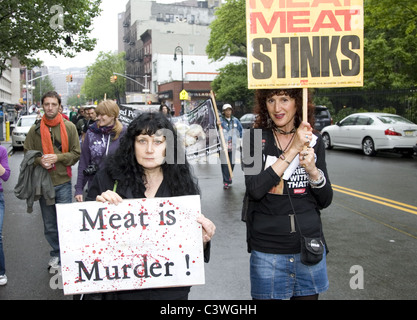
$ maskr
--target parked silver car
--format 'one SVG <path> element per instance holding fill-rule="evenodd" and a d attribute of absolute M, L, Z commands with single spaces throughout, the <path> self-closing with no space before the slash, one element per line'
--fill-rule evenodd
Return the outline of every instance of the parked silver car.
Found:
<path fill-rule="evenodd" d="M 251 113 L 249 113 L 244 115 L 240 118 L 241 125 L 242 124 L 243 129 L 248 129 L 252 128 L 254 123 L 256 119 L 256 115 Z"/>
<path fill-rule="evenodd" d="M 334 125 L 324 127 L 321 132 L 326 148 L 330 149 L 335 146 L 357 149 L 362 149 L 364 154 L 370 156 L 374 155 L 380 150 L 387 150 L 399 152 L 411 155 L 413 154 L 413 147 L 417 141 L 417 125 L 410 121 L 398 115 L 385 113 L 356 113 L 348 116 Z"/>
<path fill-rule="evenodd" d="M 17 121 L 16 124 L 11 126 L 12 131 L 11 136 L 12 134 L 12 145 L 13 149 L 20 148 L 18 147 L 23 147 L 26 137 L 27 134 L 32 125 L 34 124 L 37 118 L 37 115 L 23 115 L 25 116 L 21 116 Z"/>

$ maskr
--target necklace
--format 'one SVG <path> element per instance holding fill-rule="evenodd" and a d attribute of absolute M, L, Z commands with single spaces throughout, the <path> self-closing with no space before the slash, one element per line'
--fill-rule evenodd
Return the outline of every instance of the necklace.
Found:
<path fill-rule="evenodd" d="M 278 133 L 277 135 L 277 131 L 274 131 L 274 136 L 277 141 L 279 148 L 282 152 L 283 153 L 285 153 L 287 150 L 292 141 L 293 141 L 295 134 L 293 134 L 291 138 L 285 148 L 283 149 L 280 143 Z M 295 128 L 293 129 L 294 131 L 295 133 Z M 286 135 L 287 135 L 287 134 L 283 134 Z M 289 134 L 291 133 L 287 133 Z"/>
<path fill-rule="evenodd" d="M 288 132 L 281 129 L 277 127 L 276 129 L 278 132 L 279 133 L 283 135 L 288 135 L 294 133 L 295 133 L 296 129 L 295 126 L 292 130 L 288 131 Z"/>

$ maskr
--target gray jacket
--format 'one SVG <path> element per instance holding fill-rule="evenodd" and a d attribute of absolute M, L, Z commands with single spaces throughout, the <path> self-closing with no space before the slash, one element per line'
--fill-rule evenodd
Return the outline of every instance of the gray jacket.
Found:
<path fill-rule="evenodd" d="M 26 153 L 21 163 L 18 181 L 14 189 L 16 197 L 27 202 L 27 213 L 33 213 L 33 205 L 35 201 L 39 200 L 42 195 L 45 199 L 47 205 L 55 205 L 55 190 L 50 176 L 47 170 L 40 165 L 34 166 L 34 161 L 36 157 L 42 156 L 42 152 L 35 150 L 28 150 Z"/>

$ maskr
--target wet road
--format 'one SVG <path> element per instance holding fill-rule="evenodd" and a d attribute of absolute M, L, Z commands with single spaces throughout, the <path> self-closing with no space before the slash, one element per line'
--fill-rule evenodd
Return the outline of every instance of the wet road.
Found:
<path fill-rule="evenodd" d="M 409 159 L 389 154 L 382 154 L 373 158 L 365 157 L 356 151 L 336 150 L 327 151 L 327 160 L 331 181 L 335 187 L 334 200 L 330 207 L 322 211 L 324 231 L 331 253 L 327 256 L 330 289 L 319 297 L 324 300 L 339 299 L 417 299 L 416 287 L 417 283 L 417 256 L 417 200 L 415 196 L 417 185 L 417 158 Z M 228 191 L 222 188 L 220 164 L 199 164 L 193 165 L 202 190 L 202 211 L 217 225 L 217 231 L 212 243 L 211 261 L 206 266 L 206 285 L 193 287 L 189 299 L 210 300 L 250 300 L 249 269 L 249 255 L 246 250 L 245 225 L 240 221 L 241 207 L 244 190 L 244 177 L 239 165 L 235 167 L 233 185 Z M 25 201 L 18 200 L 13 193 L 13 188 L 16 183 L 19 166 L 23 156 L 22 152 L 16 152 L 9 160 L 12 170 L 12 177 L 5 185 L 6 214 L 3 231 L 7 273 L 10 282 L 0 289 L 0 299 L 72 299 L 71 295 L 65 297 L 60 289 L 55 289 L 56 272 L 49 273 L 46 267 L 49 257 L 49 246 L 43 236 L 43 226 L 38 203 L 31 214 L 27 214 Z"/>

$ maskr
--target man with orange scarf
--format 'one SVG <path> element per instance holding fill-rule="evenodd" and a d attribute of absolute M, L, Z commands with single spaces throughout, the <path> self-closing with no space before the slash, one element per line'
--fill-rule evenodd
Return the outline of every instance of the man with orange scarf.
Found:
<path fill-rule="evenodd" d="M 34 124 L 29 131 L 24 144 L 24 151 L 34 150 L 41 151 L 42 156 L 35 159 L 34 165 L 40 165 L 49 172 L 55 191 L 55 203 L 72 203 L 71 166 L 77 163 L 80 157 L 81 150 L 77 130 L 73 123 L 64 119 L 59 111 L 61 104 L 61 98 L 56 92 L 52 91 L 45 94 L 42 98 L 42 105 L 44 112 L 42 119 Z M 55 205 L 48 205 L 43 195 L 39 200 L 41 210 L 44 223 L 44 229 L 45 237 L 52 248 L 50 253 L 51 257 L 47 266 L 57 268 L 60 262 L 60 255 L 56 211 Z"/>

